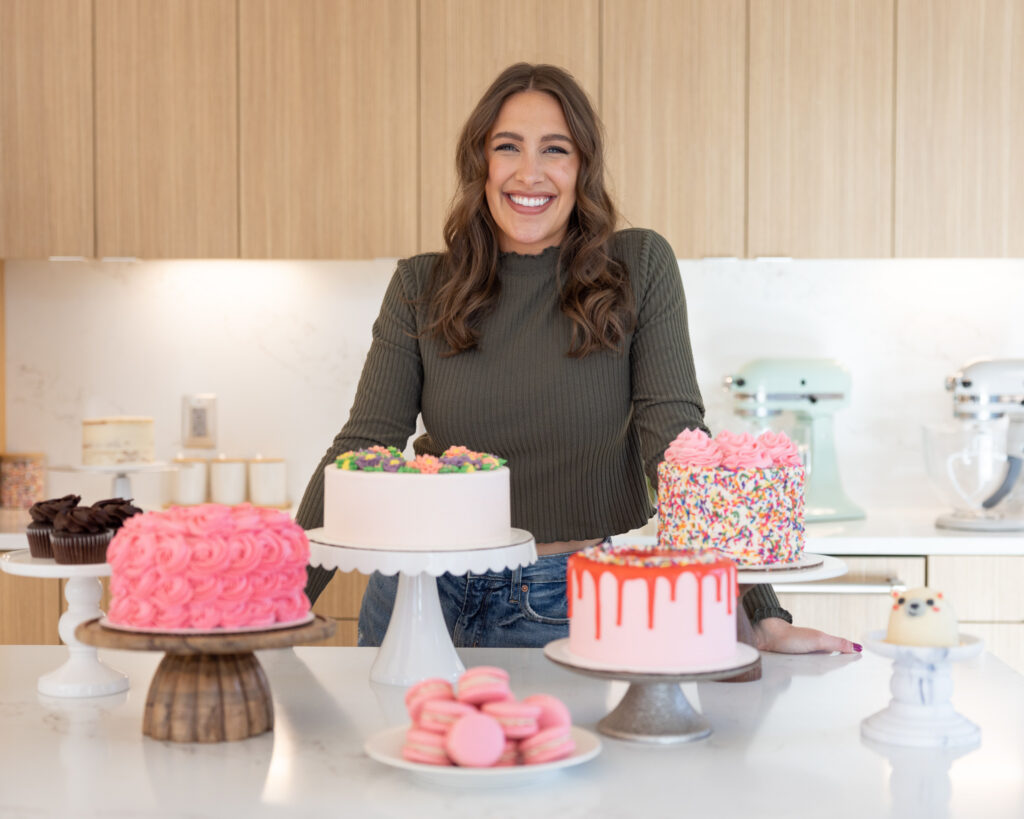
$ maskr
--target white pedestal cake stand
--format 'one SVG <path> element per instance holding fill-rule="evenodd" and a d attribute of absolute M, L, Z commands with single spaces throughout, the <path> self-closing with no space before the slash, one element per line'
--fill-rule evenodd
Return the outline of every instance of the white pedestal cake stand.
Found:
<path fill-rule="evenodd" d="M 398 551 L 364 548 L 329 541 L 321 528 L 307 531 L 311 549 L 311 564 L 326 568 L 370 574 L 375 571 L 388 575 L 398 574 L 398 589 L 389 625 L 370 673 L 370 679 L 377 683 L 406 686 L 428 677 L 439 677 L 453 681 L 466 669 L 455 650 L 442 613 L 435 578 L 444 573 L 461 574 L 513 569 L 537 560 L 535 541 L 530 532 L 511 528 L 508 542 L 499 546 L 455 551 Z"/>
<path fill-rule="evenodd" d="M 164 462 L 148 462 L 146 463 L 128 463 L 112 465 L 83 465 L 79 466 L 65 465 L 49 467 L 50 471 L 63 472 L 82 472 L 98 474 L 108 474 L 113 476 L 111 496 L 126 499 L 134 498 L 131 485 L 131 475 L 136 473 L 173 471 L 174 467 Z"/>
<path fill-rule="evenodd" d="M 980 728 L 954 710 L 950 701 L 953 689 L 951 672 L 952 662 L 973 658 L 982 652 L 984 644 L 981 638 L 960 634 L 960 645 L 951 647 L 927 647 L 896 645 L 884 641 L 885 630 L 869 632 L 863 642 L 867 649 L 893 660 L 893 675 L 890 686 L 893 697 L 888 707 L 861 721 L 861 733 L 864 738 L 879 743 L 922 748 L 970 748 L 980 744 Z"/>
<path fill-rule="evenodd" d="M 38 691 L 45 695 L 59 697 L 95 697 L 118 693 L 129 689 L 129 678 L 123 673 L 111 668 L 98 659 L 97 648 L 82 643 L 74 634 L 79 624 L 104 615 L 99 606 L 103 588 L 98 578 L 111 575 L 111 567 L 108 563 L 88 564 L 58 564 L 52 559 L 32 558 L 28 549 L 4 553 L 0 559 L 0 569 L 10 574 L 40 578 L 66 578 L 65 591 L 68 607 L 59 620 L 59 635 L 68 648 L 69 658 L 61 667 L 40 677 L 38 681 Z"/>

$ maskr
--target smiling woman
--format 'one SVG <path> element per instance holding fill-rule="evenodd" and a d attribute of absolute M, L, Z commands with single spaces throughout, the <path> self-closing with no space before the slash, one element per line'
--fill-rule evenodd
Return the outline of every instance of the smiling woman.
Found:
<path fill-rule="evenodd" d="M 677 259 L 665 239 L 649 230 L 616 230 L 617 212 L 605 187 L 602 127 L 586 94 L 566 71 L 554 66 L 519 63 L 502 72 L 479 100 L 461 132 L 456 151 L 459 188 L 444 228 L 445 251 L 400 260 L 374 327 L 374 337 L 349 419 L 313 474 L 296 518 L 306 529 L 323 525 L 324 467 L 341 453 L 376 445 L 404 448 L 420 414 L 427 432 L 413 443 L 417 455 L 437 455 L 457 444 L 506 459 L 510 477 L 512 526 L 533 533 L 540 558 L 520 569 L 437 578 L 438 591 L 447 624 L 456 646 L 540 646 L 567 635 L 566 563 L 571 552 L 647 523 L 652 511 L 647 481 L 656 486 L 658 465 L 668 444 L 684 429 L 705 428 L 690 346 L 685 302 Z M 374 574 L 364 595 L 359 624 L 360 645 L 378 645 L 386 632 L 398 579 Z M 769 647 L 785 647 L 788 626 L 771 590 L 743 598 L 771 628 Z M 307 592 L 314 601 L 332 574 L 311 568 Z M 807 646 L 803 649 L 842 648 L 842 644 Z"/>

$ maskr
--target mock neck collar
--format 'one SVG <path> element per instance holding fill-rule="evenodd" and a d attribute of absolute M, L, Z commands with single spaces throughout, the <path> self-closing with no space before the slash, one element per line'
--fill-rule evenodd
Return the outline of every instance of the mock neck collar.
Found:
<path fill-rule="evenodd" d="M 507 273 L 521 275 L 538 274 L 542 273 L 549 274 L 556 268 L 559 258 L 560 246 L 550 246 L 538 254 L 522 254 L 514 252 L 501 252 L 499 256 L 499 268 L 502 273 Z"/>

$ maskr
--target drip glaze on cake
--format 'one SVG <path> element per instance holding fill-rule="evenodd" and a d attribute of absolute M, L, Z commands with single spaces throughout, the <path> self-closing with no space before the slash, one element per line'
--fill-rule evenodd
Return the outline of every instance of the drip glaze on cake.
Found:
<path fill-rule="evenodd" d="M 733 656 L 736 643 L 736 602 L 738 591 L 735 564 L 710 552 L 698 553 L 639 546 L 600 546 L 591 547 L 570 557 L 568 571 L 569 624 L 569 651 L 577 656 L 611 664 L 627 669 L 677 670 Z"/>

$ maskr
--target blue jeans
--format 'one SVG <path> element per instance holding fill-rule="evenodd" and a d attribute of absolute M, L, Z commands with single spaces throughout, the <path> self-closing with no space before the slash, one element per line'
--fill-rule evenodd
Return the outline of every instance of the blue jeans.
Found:
<path fill-rule="evenodd" d="M 481 574 L 454 575 L 444 574 L 437 578 L 438 595 L 448 630 L 456 647 L 542 647 L 550 641 L 568 636 L 566 570 L 569 553 L 541 557 L 534 563 L 517 569 Z M 385 576 L 375 572 L 371 577 L 362 601 L 358 626 L 358 646 L 379 646 L 387 630 L 397 590 L 398 576 Z"/>

